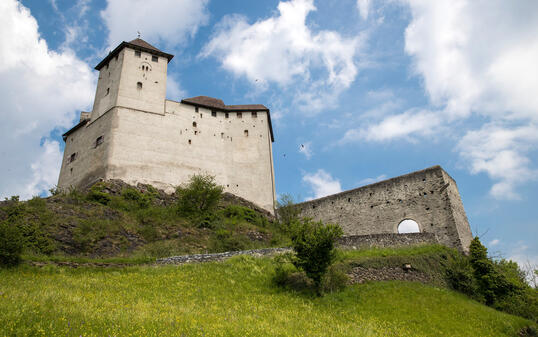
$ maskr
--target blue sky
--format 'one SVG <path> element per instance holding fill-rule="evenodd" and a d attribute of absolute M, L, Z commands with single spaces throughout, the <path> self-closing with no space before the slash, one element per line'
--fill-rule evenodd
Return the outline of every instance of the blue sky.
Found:
<path fill-rule="evenodd" d="M 175 56 L 169 65 L 167 98 L 175 100 L 200 95 L 222 98 L 227 104 L 262 103 L 271 109 L 275 134 L 274 156 L 277 193 L 290 193 L 299 200 L 318 197 L 439 164 L 456 179 L 474 235 L 480 235 L 493 254 L 538 264 L 538 187 L 538 61 L 538 3 L 534 1 L 508 1 L 328 0 L 251 1 L 165 0 L 4 0 L 0 5 L 2 21 L 0 63 L 2 106 L 0 132 L 0 196 L 20 195 L 26 198 L 45 192 L 57 182 L 63 144 L 60 135 L 77 121 L 79 111 L 91 109 L 96 83 L 95 64 L 122 40 L 133 40 L 139 30 L 144 40 Z"/>

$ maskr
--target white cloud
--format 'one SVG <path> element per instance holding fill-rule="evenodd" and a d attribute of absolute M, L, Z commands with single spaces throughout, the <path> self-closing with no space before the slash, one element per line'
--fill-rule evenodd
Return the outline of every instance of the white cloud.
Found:
<path fill-rule="evenodd" d="M 0 113 L 2 120 L 0 124 L 0 157 L 2 161 L 0 168 L 0 198 L 17 194 L 26 199 L 49 188 L 57 181 L 60 162 L 59 143 L 46 139 L 54 129 L 70 127 L 79 109 L 88 109 L 91 104 L 95 88 L 95 78 L 87 64 L 79 60 L 68 48 L 58 52 L 49 50 L 46 42 L 39 37 L 37 21 L 31 16 L 29 10 L 14 0 L 0 1 L 0 19 L 4 26 L 0 33 L 0 75 L 3 79 L 0 83 L 0 98 L 2 102 Z"/>
<path fill-rule="evenodd" d="M 380 175 L 374 178 L 366 178 L 359 181 L 358 184 L 359 186 L 371 184 L 377 182 L 382 181 L 387 179 L 387 175 L 383 174 Z"/>
<path fill-rule="evenodd" d="M 532 149 L 538 147 L 538 125 L 532 125 L 517 127 L 507 127 L 489 123 L 478 130 L 468 132 L 460 141 L 457 147 L 461 157 L 469 163 L 471 172 L 475 173 L 486 172 L 490 178 L 497 181 L 489 191 L 492 196 L 499 199 L 519 199 L 518 195 L 515 191 L 516 186 L 538 178 L 538 170 L 532 168 L 530 159 L 525 155 Z"/>
<path fill-rule="evenodd" d="M 360 15 L 363 20 L 367 20 L 371 6 L 371 0 L 357 0 L 357 6 Z"/>
<path fill-rule="evenodd" d="M 320 169 L 315 173 L 304 174 L 302 181 L 310 185 L 310 187 L 314 193 L 314 196 L 306 199 L 311 199 L 320 198 L 329 195 L 337 193 L 342 191 L 341 185 L 338 179 L 333 178 L 331 175 L 322 169 Z"/>
<path fill-rule="evenodd" d="M 500 241 L 499 239 L 493 239 L 493 240 L 489 242 L 489 246 L 492 247 L 497 245 L 501 242 Z"/>
<path fill-rule="evenodd" d="M 299 152 L 304 155 L 307 159 L 310 159 L 312 157 L 313 153 L 311 147 L 311 142 L 305 142 L 299 145 Z"/>
<path fill-rule="evenodd" d="M 266 89 L 269 83 L 276 83 L 284 88 L 295 84 L 294 94 L 295 102 L 303 111 L 318 112 L 326 106 L 335 105 L 339 94 L 351 85 L 358 73 L 358 68 L 355 62 L 361 40 L 359 37 L 345 38 L 335 31 L 322 30 L 314 33 L 306 23 L 307 15 L 316 9 L 312 0 L 293 0 L 286 2 L 280 2 L 278 6 L 278 14 L 267 19 L 249 24 L 245 17 L 235 15 L 225 17 L 218 26 L 210 42 L 202 49 L 201 57 L 213 56 L 221 62 L 223 68 L 238 76 L 244 76 L 252 83 Z"/>
<path fill-rule="evenodd" d="M 129 41 L 135 38 L 138 30 L 142 33 L 141 38 L 154 45 L 162 44 L 167 48 L 172 48 L 183 43 L 186 39 L 195 35 L 200 26 L 207 24 L 209 17 L 206 6 L 209 0 L 156 0 L 152 1 L 142 0 L 107 0 L 107 7 L 100 13 L 109 31 L 108 40 L 108 48 L 113 48 L 122 41 Z"/>
<path fill-rule="evenodd" d="M 415 141 L 412 137 L 414 134 L 425 135 L 432 134 L 441 124 L 441 120 L 437 113 L 432 111 L 411 109 L 400 114 L 387 116 L 380 122 L 371 124 L 355 129 L 351 129 L 346 132 L 340 142 L 345 143 L 353 142 L 361 140 L 376 141 L 387 141 L 397 139 L 405 138 L 409 141 Z"/>

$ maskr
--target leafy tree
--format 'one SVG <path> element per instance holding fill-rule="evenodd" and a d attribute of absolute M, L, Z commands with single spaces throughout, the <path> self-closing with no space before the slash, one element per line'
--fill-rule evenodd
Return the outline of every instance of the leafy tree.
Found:
<path fill-rule="evenodd" d="M 176 194 L 178 197 L 178 209 L 180 213 L 187 215 L 199 220 L 208 216 L 210 212 L 216 210 L 222 195 L 223 187 L 217 184 L 214 176 L 206 175 L 193 175 L 185 186 L 179 186 L 176 190 Z"/>
<path fill-rule="evenodd" d="M 300 215 L 300 210 L 295 204 L 293 197 L 289 194 L 282 194 L 277 203 L 277 214 L 280 227 L 285 231 L 289 233 L 293 231 L 295 226 L 299 223 Z"/>
<path fill-rule="evenodd" d="M 329 267 L 334 261 L 336 252 L 335 247 L 336 240 L 342 236 L 343 232 L 340 226 L 332 224 L 325 225 L 321 222 L 314 222 L 310 219 L 303 219 L 294 230 L 292 236 L 292 247 L 295 253 L 295 257 L 292 261 L 296 268 L 303 270 L 309 278 L 313 280 L 318 296 L 321 291 L 321 282 Z"/>
<path fill-rule="evenodd" d="M 0 222 L 0 266 L 13 266 L 17 265 L 20 261 L 20 256 L 22 252 L 23 248 L 22 236 L 15 225 L 11 225 L 6 222 Z"/>

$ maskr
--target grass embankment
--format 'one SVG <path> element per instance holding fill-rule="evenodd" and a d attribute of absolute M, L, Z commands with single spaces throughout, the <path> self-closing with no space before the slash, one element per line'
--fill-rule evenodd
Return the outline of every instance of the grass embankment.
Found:
<path fill-rule="evenodd" d="M 502 313 L 471 300 L 463 295 L 443 288 L 410 282 L 374 282 L 350 286 L 340 292 L 330 293 L 320 298 L 303 293 L 284 290 L 274 286 L 271 280 L 275 267 L 270 258 L 255 258 L 242 256 L 223 262 L 160 267 L 138 266 L 123 268 L 70 268 L 51 266 L 40 268 L 26 266 L 0 271 L 0 335 L 11 336 L 237 336 L 516 336 L 518 331 L 532 322 L 518 317 Z M 396 250 L 374 250 L 342 253 L 341 263 L 358 263 L 390 256 L 416 257 L 438 251 L 438 246 Z"/>
<path fill-rule="evenodd" d="M 168 195 L 149 186 L 136 187 L 113 182 L 97 184 L 85 193 L 74 190 L 47 198 L 36 197 L 26 202 L 20 201 L 16 197 L 0 203 L 0 221 L 16 227 L 22 236 L 24 247 L 23 256 L 24 260 L 81 263 L 104 262 L 94 260 L 107 258 L 109 263 L 136 264 L 151 261 L 156 258 L 176 255 L 260 248 L 290 245 L 286 234 L 263 213 L 243 205 L 236 204 L 239 198 L 224 194 L 218 207 L 208 212 L 204 218 L 194 219 L 180 210 L 177 195 Z"/>

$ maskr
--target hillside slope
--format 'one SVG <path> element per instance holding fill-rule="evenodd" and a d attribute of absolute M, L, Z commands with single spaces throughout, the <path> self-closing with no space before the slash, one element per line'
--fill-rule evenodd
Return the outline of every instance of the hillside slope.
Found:
<path fill-rule="evenodd" d="M 242 256 L 223 262 L 160 267 L 141 266 L 118 269 L 112 268 L 69 268 L 50 266 L 39 268 L 26 266 L 0 271 L 0 335 L 96 336 L 328 336 L 517 336 L 520 330 L 531 323 L 524 319 L 496 311 L 450 290 L 414 282 L 391 281 L 387 282 L 368 282 L 347 287 L 344 291 L 328 294 L 320 298 L 301 293 L 282 290 L 274 286 L 271 280 L 274 269 L 271 259 Z"/>

